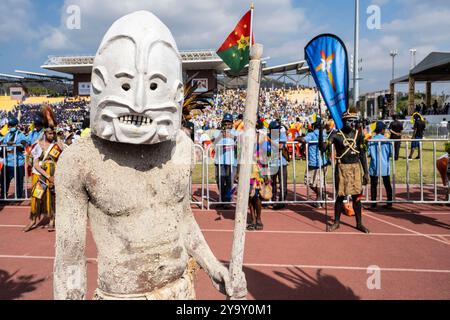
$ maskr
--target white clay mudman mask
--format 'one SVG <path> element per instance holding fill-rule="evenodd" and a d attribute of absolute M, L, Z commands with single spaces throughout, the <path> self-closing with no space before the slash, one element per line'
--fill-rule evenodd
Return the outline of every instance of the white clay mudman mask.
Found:
<path fill-rule="evenodd" d="M 138 144 L 154 144 L 169 140 L 175 140 L 181 124 L 183 96 L 182 73 L 182 61 L 172 35 L 168 28 L 155 16 L 151 13 L 146 11 L 138 11 L 120 18 L 110 28 L 104 37 L 94 60 L 92 78 L 91 101 L 91 125 L 92 133 L 103 139 L 121 143 Z"/>

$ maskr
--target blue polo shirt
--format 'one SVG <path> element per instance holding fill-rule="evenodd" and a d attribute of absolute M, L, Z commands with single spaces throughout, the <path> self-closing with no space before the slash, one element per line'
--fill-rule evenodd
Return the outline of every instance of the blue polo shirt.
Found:
<path fill-rule="evenodd" d="M 15 147 L 6 147 L 6 160 L 4 161 L 4 165 L 10 167 L 15 167 L 14 160 L 16 159 L 16 166 L 23 166 L 25 162 L 24 152 L 16 149 L 16 156 L 15 158 L 14 152 Z M 15 131 L 13 134 L 10 129 L 4 138 L 0 140 L 0 144 L 6 145 L 8 141 L 12 141 L 14 145 L 20 145 L 23 141 L 27 142 L 27 138 L 21 131 Z M 1 155 L 3 157 L 3 151 Z"/>
<path fill-rule="evenodd" d="M 308 163 L 309 167 L 317 168 L 328 165 L 329 164 L 325 154 L 321 158 L 320 156 L 320 152 L 318 144 L 319 138 L 319 131 L 317 128 L 316 130 L 307 134 L 304 139 L 306 143 L 309 143 L 308 148 Z M 324 140 L 326 137 L 326 132 L 324 132 L 323 134 Z"/>
<path fill-rule="evenodd" d="M 278 148 L 279 144 L 284 145 L 287 143 L 287 137 L 286 130 L 283 128 L 278 131 L 277 130 L 273 130 L 271 138 L 271 142 L 266 141 L 262 145 L 260 149 L 263 154 L 265 159 L 264 163 L 271 167 L 271 172 L 275 174 L 280 166 L 287 166 L 288 164 L 287 160 L 283 157 L 281 152 L 281 148 L 282 147 Z M 278 153 L 273 153 L 273 151 L 278 150 Z"/>
<path fill-rule="evenodd" d="M 27 142 L 29 145 L 33 145 L 39 138 L 43 132 L 44 130 L 45 129 L 41 129 L 41 131 L 37 131 L 35 128 L 33 131 L 28 134 L 27 138 Z"/>
<path fill-rule="evenodd" d="M 215 140 L 214 146 L 215 148 L 215 164 L 220 165 L 228 165 L 237 166 L 237 156 L 235 150 L 237 143 L 237 139 L 239 134 L 236 130 L 232 129 L 227 132 L 230 136 L 226 136 L 226 137 L 222 135 L 222 131 L 218 130 L 214 132 L 212 136 Z"/>
<path fill-rule="evenodd" d="M 369 171 L 370 176 L 380 176 L 379 159 L 379 143 L 371 140 L 383 140 L 387 139 L 381 134 L 378 134 L 369 141 L 368 146 L 368 151 L 371 158 L 370 164 Z M 381 142 L 381 176 L 390 176 L 390 159 L 392 156 L 392 144 L 388 142 Z"/>

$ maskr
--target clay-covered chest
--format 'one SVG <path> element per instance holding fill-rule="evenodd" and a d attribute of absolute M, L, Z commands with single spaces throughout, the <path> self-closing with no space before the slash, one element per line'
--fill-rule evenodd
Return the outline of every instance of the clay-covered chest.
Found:
<path fill-rule="evenodd" d="M 182 201 L 188 194 L 189 177 L 190 173 L 189 166 L 177 164 L 169 161 L 164 164 L 156 165 L 149 163 L 136 161 L 125 164 L 110 160 L 103 160 L 99 165 L 94 167 L 87 175 L 85 185 L 89 197 L 90 203 L 107 214 L 116 216 L 127 215 L 137 212 L 152 209 L 158 210 L 158 208 L 171 206 Z"/>

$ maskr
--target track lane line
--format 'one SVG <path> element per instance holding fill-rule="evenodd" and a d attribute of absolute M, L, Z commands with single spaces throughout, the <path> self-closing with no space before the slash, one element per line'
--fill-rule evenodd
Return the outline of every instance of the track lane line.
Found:
<path fill-rule="evenodd" d="M 413 215 L 411 214 L 418 215 L 450 215 L 450 210 L 446 211 L 442 210 L 436 211 L 428 211 L 414 212 L 396 211 L 392 211 L 379 213 L 385 215 L 389 214 L 398 215 Z M 306 213 L 313 213 L 324 214 L 324 211 L 304 210 L 282 210 L 262 209 L 266 213 L 293 213 L 297 214 Z M 194 212 L 199 213 L 213 213 L 217 214 L 219 212 L 215 210 L 203 210 L 193 207 L 195 208 L 191 208 Z M 30 209 L 30 206 L 5 206 L 4 209 L 15 209 L 19 208 Z M 235 210 L 220 210 L 220 212 L 235 212 Z M 379 212 L 368 211 L 371 213 L 377 214 Z M 331 207 L 330 210 L 334 210 Z"/>
<path fill-rule="evenodd" d="M 244 263 L 244 266 L 249 267 L 255 267 L 278 268 L 290 268 L 313 269 L 320 269 L 343 270 L 350 271 L 352 270 L 367 271 L 368 267 L 339 266 L 323 265 L 307 265 L 285 264 L 275 264 L 253 263 Z M 406 272 L 429 273 L 449 273 L 450 275 L 450 270 L 446 269 L 429 269 L 407 268 L 399 268 L 381 267 L 380 270 L 382 271 L 399 272 Z M 54 257 L 50 256 L 34 256 L 4 255 L 0 255 L 0 259 L 23 259 L 46 260 L 54 260 Z M 86 258 L 87 261 L 97 262 L 97 258 Z M 225 263 L 223 264 L 227 265 L 230 263 Z"/>
<path fill-rule="evenodd" d="M 372 216 L 372 215 L 365 212 L 362 214 L 365 216 L 392 226 L 403 230 L 414 234 L 422 236 L 431 240 L 433 240 L 442 243 L 446 245 L 450 245 L 450 242 L 434 238 L 434 237 L 415 231 L 410 229 L 384 220 L 377 217 Z"/>
<path fill-rule="evenodd" d="M 288 234 L 311 235 L 342 235 L 375 236 L 406 236 L 408 237 L 423 236 L 422 234 L 404 233 L 374 233 L 366 234 L 359 232 L 338 232 L 330 233 L 332 232 L 310 231 L 301 231 L 269 230 L 264 230 L 262 231 L 246 232 L 249 234 Z M 222 232 L 231 233 L 235 231 L 231 229 L 201 229 L 202 232 L 214 232 L 218 233 Z M 0 228 L 24 228 L 26 225 L 0 225 Z M 450 234 L 424 234 L 424 235 L 436 237 L 450 237 Z"/>

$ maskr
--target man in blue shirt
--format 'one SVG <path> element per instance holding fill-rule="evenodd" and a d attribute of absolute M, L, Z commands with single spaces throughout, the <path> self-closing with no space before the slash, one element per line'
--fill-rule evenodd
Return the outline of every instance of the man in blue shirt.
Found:
<path fill-rule="evenodd" d="M 269 126 L 269 143 L 267 143 L 268 150 L 270 154 L 270 159 L 268 164 L 272 183 L 272 194 L 273 192 L 272 201 L 275 202 L 284 202 L 287 197 L 287 181 L 288 177 L 287 172 L 288 161 L 284 155 L 283 157 L 283 149 L 287 150 L 286 146 L 287 140 L 287 129 L 282 125 L 279 119 L 271 122 Z M 272 207 L 276 210 L 285 208 L 285 204 L 278 203 Z M 271 153 L 276 152 L 275 155 Z"/>
<path fill-rule="evenodd" d="M 324 189 L 326 179 L 327 167 L 330 163 L 327 159 L 325 154 L 321 157 L 318 143 L 319 139 L 319 131 L 321 120 L 319 117 L 314 124 L 312 124 L 313 129 L 308 132 L 304 138 L 302 137 L 297 138 L 297 141 L 304 144 L 308 143 L 308 168 L 305 174 L 305 184 L 311 188 L 316 195 L 317 201 L 321 201 L 322 197 L 320 193 L 321 185 L 323 191 Z M 320 208 L 322 204 L 316 203 L 314 207 Z M 324 131 L 323 136 L 325 140 L 326 134 Z M 320 169 L 320 168 L 322 168 L 322 173 Z"/>
<path fill-rule="evenodd" d="M 228 113 L 224 115 L 222 123 L 222 130 L 214 133 L 211 140 L 215 145 L 215 172 L 216 180 L 220 195 L 220 202 L 231 202 L 232 195 L 231 193 L 233 180 L 237 167 L 237 161 L 236 150 L 238 133 L 232 128 L 233 124 L 233 118 L 231 114 Z M 219 207 L 223 207 L 224 209 L 228 209 L 229 205 L 219 205 Z"/>
<path fill-rule="evenodd" d="M 31 146 L 36 143 L 36 141 L 40 138 L 43 133 L 44 130 L 43 129 L 44 125 L 42 117 L 38 115 L 35 116 L 33 123 L 34 123 L 34 127 L 33 131 L 30 132 L 27 137 L 27 144 Z"/>
<path fill-rule="evenodd" d="M 0 178 L 0 199 L 5 200 L 7 199 L 7 195 L 10 185 L 12 179 L 15 178 L 15 197 L 18 199 L 23 199 L 24 192 L 23 187 L 23 181 L 25 173 L 25 165 L 24 149 L 27 144 L 27 139 L 25 135 L 17 129 L 19 122 L 16 118 L 10 118 L 8 124 L 9 129 L 7 134 L 1 139 L 0 144 L 5 146 L 2 151 L 2 156 L 5 155 L 4 166 Z"/>
<path fill-rule="evenodd" d="M 376 140 L 385 140 L 385 134 L 386 126 L 382 121 L 377 122 L 375 132 L 376 134 L 369 143 L 369 155 L 371 158 L 369 171 L 371 186 L 371 201 L 377 201 L 377 192 L 379 177 L 382 177 L 387 196 L 388 201 L 392 201 L 392 188 L 390 180 L 390 159 L 392 156 L 392 144 L 389 142 L 376 142 Z M 383 207 L 388 208 L 392 208 L 392 203 L 389 202 Z M 370 206 L 375 209 L 378 205 L 374 203 Z M 381 158 L 380 156 L 380 152 L 381 150 Z"/>

